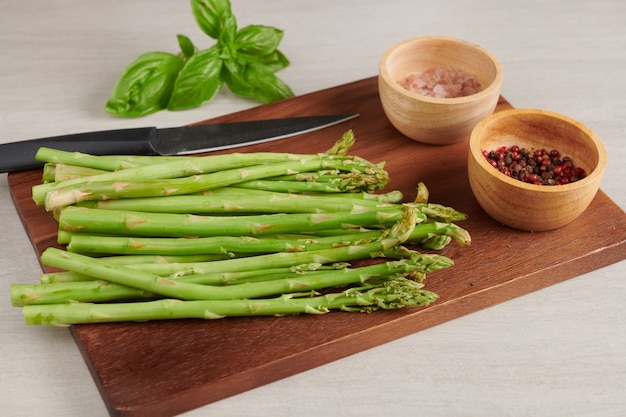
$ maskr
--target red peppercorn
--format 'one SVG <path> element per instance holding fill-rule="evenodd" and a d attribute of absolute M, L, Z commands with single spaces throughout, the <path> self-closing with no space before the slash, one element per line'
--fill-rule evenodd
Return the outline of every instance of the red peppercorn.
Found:
<path fill-rule="evenodd" d="M 535 183 L 533 182 L 538 181 L 539 177 L 537 174 L 536 174 L 533 173 L 526 176 L 526 181 L 528 182 Z"/>

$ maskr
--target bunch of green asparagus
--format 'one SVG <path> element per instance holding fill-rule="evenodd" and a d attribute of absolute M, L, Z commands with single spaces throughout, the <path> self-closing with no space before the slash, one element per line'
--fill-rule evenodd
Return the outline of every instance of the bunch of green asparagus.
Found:
<path fill-rule="evenodd" d="M 453 208 L 428 202 L 428 189 L 419 183 L 416 201 L 406 203 L 400 191 L 381 192 L 390 180 L 383 166 L 348 154 L 355 140 L 352 131 L 346 132 L 330 150 L 320 154 L 264 153 L 240 153 L 192 157 L 98 156 L 41 148 L 36 158 L 46 163 L 42 183 L 32 188 L 33 199 L 58 219 L 58 243 L 66 249 L 48 248 L 42 253 L 41 262 L 62 272 L 44 273 L 37 284 L 12 284 L 11 303 L 22 308 L 26 323 L 62 326 L 81 323 L 190 318 L 210 319 L 248 315 L 322 314 L 334 309 L 364 312 L 413 306 L 425 306 L 437 299 L 436 294 L 423 288 L 426 273 L 452 266 L 451 258 L 418 249 L 440 250 L 452 241 L 469 246 L 470 234 L 454 223 L 467 217 Z"/>

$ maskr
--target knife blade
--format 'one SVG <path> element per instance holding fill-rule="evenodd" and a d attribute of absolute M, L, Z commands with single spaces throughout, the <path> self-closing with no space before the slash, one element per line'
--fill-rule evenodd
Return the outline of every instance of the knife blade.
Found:
<path fill-rule="evenodd" d="M 282 139 L 328 127 L 358 117 L 358 114 L 336 114 L 236 122 L 192 125 L 170 128 L 145 127 L 80 133 L 0 144 L 0 173 L 39 168 L 44 164 L 36 160 L 35 156 L 40 146 L 95 155 L 113 155 L 117 154 L 138 155 L 185 155 L 233 148 Z"/>

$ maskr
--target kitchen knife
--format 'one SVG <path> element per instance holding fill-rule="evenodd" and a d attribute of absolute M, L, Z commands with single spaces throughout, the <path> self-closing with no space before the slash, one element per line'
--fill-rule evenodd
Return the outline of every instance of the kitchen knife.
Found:
<path fill-rule="evenodd" d="M 39 168 L 44 164 L 35 160 L 35 155 L 40 147 L 46 147 L 95 155 L 181 155 L 206 152 L 232 148 L 281 139 L 317 130 L 355 118 L 359 114 L 339 114 L 237 122 L 193 125 L 171 128 L 162 128 L 150 127 L 91 132 L 74 134 L 0 144 L 0 173 Z"/>

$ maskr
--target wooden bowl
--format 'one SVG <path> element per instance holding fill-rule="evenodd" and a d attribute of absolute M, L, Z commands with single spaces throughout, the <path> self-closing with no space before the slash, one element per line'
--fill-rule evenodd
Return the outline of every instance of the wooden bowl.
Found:
<path fill-rule="evenodd" d="M 482 121 L 472 131 L 469 142 L 468 171 L 470 185 L 476 199 L 487 214 L 497 221 L 507 226 L 524 231 L 546 231 L 561 227 L 576 219 L 588 206 L 596 194 L 606 167 L 606 151 L 601 141 L 590 129 L 579 122 L 565 116 L 544 110 L 530 109 L 513 109 L 495 113 Z M 516 144 L 529 150 L 544 148 L 549 151 L 556 148 L 562 156 L 570 156 L 575 166 L 583 168 L 588 176 L 577 181 L 562 185 L 539 185 L 527 183 L 503 174 L 489 163 L 481 151 L 492 151 L 502 146 L 509 147 Z"/>
<path fill-rule="evenodd" d="M 456 143 L 467 139 L 476 124 L 494 111 L 500 95 L 503 76 L 501 65 L 493 55 L 481 47 L 465 41 L 453 38 L 440 36 L 426 36 L 403 41 L 389 48 L 381 58 L 379 66 L 379 94 L 385 114 L 394 127 L 407 137 L 420 142 L 440 145 Z M 463 97 L 447 98 L 439 98 L 427 96 L 408 90 L 397 82 L 412 73 L 420 73 L 436 67 L 451 67 L 472 75 L 480 84 L 482 89 L 477 93 Z"/>

